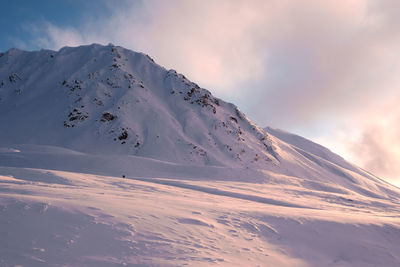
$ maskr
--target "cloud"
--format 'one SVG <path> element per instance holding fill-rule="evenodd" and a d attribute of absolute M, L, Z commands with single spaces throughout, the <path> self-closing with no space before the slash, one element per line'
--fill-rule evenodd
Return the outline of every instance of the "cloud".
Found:
<path fill-rule="evenodd" d="M 400 111 L 399 107 L 400 99 L 400 94 L 397 94 L 391 99 L 373 107 L 365 107 L 349 117 L 330 134 L 316 140 L 317 142 L 325 144 L 341 155 L 352 162 L 378 176 L 386 179 L 395 185 L 400 186 L 400 129 L 398 125 L 400 125 Z"/>
<path fill-rule="evenodd" d="M 354 1 L 353 5 L 343 7 L 332 2 L 301 1 L 276 11 L 280 15 L 273 21 L 282 30 L 272 33 L 266 45 L 269 56 L 266 62 L 266 70 L 260 83 L 254 86 L 261 88 L 256 99 L 260 99 L 260 104 L 252 106 L 251 113 L 262 114 L 261 110 L 265 110 L 265 100 L 268 99 L 269 109 L 267 115 L 256 115 L 258 121 L 291 127 L 295 124 L 307 127 L 323 118 L 344 116 L 357 110 L 364 105 L 376 101 L 376 90 L 380 90 L 383 96 L 394 92 L 393 84 L 399 84 L 398 77 L 399 68 L 392 68 L 399 56 L 397 49 L 399 42 L 392 37 L 394 33 L 386 29 L 386 24 L 377 19 L 384 15 L 371 12 L 365 1 Z"/>
<path fill-rule="evenodd" d="M 398 158 L 399 154 L 395 152 L 392 146 L 397 143 L 390 143 L 385 136 L 384 129 L 375 127 L 370 127 L 364 131 L 358 143 L 351 144 L 351 151 L 357 154 L 362 165 L 373 173 L 382 177 L 387 177 L 387 178 L 399 176 L 400 175 L 400 171 L 398 163 L 396 159 Z M 398 143 L 400 140 L 399 139 L 395 140 L 391 140 Z"/>
<path fill-rule="evenodd" d="M 36 44 L 42 47 L 49 47 L 53 48 L 55 47 L 59 48 L 65 46 L 77 46 L 86 43 L 84 39 L 80 33 L 76 29 L 72 28 L 65 28 L 61 29 L 50 23 L 44 22 L 42 26 L 42 30 L 44 31 L 45 37 L 35 39 Z M 41 31 L 38 28 L 37 31 Z"/>
<path fill-rule="evenodd" d="M 342 141 L 335 133 L 340 133 L 353 143 L 346 142 L 346 155 L 359 155 L 356 161 L 368 169 L 386 175 L 398 175 L 398 171 L 389 166 L 400 166 L 398 152 L 391 152 L 392 144 L 400 141 L 378 122 L 387 115 L 378 111 L 391 100 L 400 86 L 400 18 L 397 13 L 400 7 L 399 0 L 375 0 L 323 1 L 316 0 L 296 1 L 285 0 L 279 1 L 251 0 L 247 1 L 212 0 L 177 1 L 150 0 L 141 2 L 122 1 L 117 5 L 107 4 L 110 16 L 96 18 L 90 15 L 79 28 L 57 26 L 44 20 L 30 26 L 33 42 L 47 48 L 57 49 L 65 45 L 71 46 L 96 42 L 106 44 L 110 42 L 150 54 L 160 64 L 184 73 L 192 80 L 209 89 L 218 96 L 235 102 L 254 120 L 262 126 L 269 125 L 299 132 L 303 135 L 317 137 L 321 140 L 335 139 Z M 378 113 L 369 124 L 364 121 L 372 119 L 365 114 Z M 399 123 L 393 118 L 393 132 L 397 131 Z M 357 137 L 349 138 L 350 133 Z M 324 142 L 329 145 L 336 142 Z"/>
<path fill-rule="evenodd" d="M 400 99 L 400 94 L 377 109 L 366 111 L 362 116 L 363 125 L 360 127 L 361 131 L 359 138 L 352 142 L 343 142 L 348 145 L 349 154 L 362 166 L 373 173 L 379 176 L 387 179 L 400 186 L 400 111 L 399 107 Z"/>

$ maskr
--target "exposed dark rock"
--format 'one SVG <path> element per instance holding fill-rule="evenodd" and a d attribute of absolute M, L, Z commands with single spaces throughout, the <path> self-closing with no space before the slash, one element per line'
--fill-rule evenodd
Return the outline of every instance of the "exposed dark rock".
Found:
<path fill-rule="evenodd" d="M 8 78 L 11 83 L 14 83 L 18 81 L 18 80 L 22 80 L 21 79 L 18 75 L 14 73 L 15 74 L 11 74 Z"/>
<path fill-rule="evenodd" d="M 238 123 L 237 119 L 235 117 L 231 116 L 230 115 L 230 120 L 236 122 L 234 123 Z"/>
<path fill-rule="evenodd" d="M 117 138 L 120 140 L 126 140 L 128 137 L 128 132 L 125 130 L 123 130 L 123 131 L 119 137 Z"/>
<path fill-rule="evenodd" d="M 102 123 L 103 122 L 110 121 L 114 120 L 117 116 L 114 115 L 108 112 L 104 112 L 101 118 Z"/>

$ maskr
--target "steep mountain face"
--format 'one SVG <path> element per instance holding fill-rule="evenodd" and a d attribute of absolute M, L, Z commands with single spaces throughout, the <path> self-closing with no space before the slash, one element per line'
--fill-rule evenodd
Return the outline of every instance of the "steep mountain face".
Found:
<path fill-rule="evenodd" d="M 94 44 L 75 48 L 66 47 L 57 52 L 46 50 L 35 52 L 28 52 L 12 49 L 0 55 L 0 123 L 3 129 L 0 133 L 0 142 L 4 144 L 37 144 L 59 146 L 92 153 L 126 154 L 142 156 L 176 163 L 218 165 L 243 165 L 261 166 L 265 164 L 277 164 L 277 156 L 267 134 L 253 123 L 234 105 L 213 97 L 210 92 L 198 86 L 173 70 L 167 70 L 156 64 L 149 56 L 111 45 L 103 46 Z"/>

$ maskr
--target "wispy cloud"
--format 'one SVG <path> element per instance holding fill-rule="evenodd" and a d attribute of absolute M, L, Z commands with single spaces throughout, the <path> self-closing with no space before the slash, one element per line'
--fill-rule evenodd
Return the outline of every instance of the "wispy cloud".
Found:
<path fill-rule="evenodd" d="M 77 29 L 71 28 L 60 28 L 48 22 L 45 21 L 40 24 L 40 27 L 33 25 L 29 27 L 29 31 L 37 37 L 32 40 L 35 42 L 35 45 L 45 48 L 60 48 L 64 46 L 76 46 L 87 43 L 84 37 Z"/>

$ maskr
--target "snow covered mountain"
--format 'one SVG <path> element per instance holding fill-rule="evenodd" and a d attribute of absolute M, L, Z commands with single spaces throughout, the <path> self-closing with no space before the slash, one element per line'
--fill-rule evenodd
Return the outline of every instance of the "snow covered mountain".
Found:
<path fill-rule="evenodd" d="M 237 107 L 212 96 L 210 92 L 198 86 L 173 70 L 167 70 L 153 62 L 149 56 L 111 45 L 107 46 L 92 45 L 73 48 L 66 47 L 57 52 L 45 50 L 37 52 L 26 52 L 14 49 L 9 50 L 0 57 L 0 123 L 7 126 L 7 130 L 0 133 L 1 142 L 40 144 L 66 147 L 92 153 L 110 153 L 136 155 L 174 162 L 215 165 L 276 161 L 272 144 L 265 133 L 250 121 L 246 117 Z"/>
<path fill-rule="evenodd" d="M 303 139 L 268 128 L 264 131 L 252 122 L 234 105 L 212 96 L 212 94 L 173 70 L 168 70 L 156 64 L 149 56 L 112 45 L 104 46 L 95 44 L 73 48 L 66 47 L 57 52 L 46 50 L 31 52 L 12 49 L 0 55 L 0 125 L 7 125 L 0 133 L 0 144 L 30 144 L 56 146 L 93 154 L 135 155 L 180 164 L 240 167 L 268 170 L 284 174 L 313 180 L 313 184 L 330 182 L 361 193 L 386 195 L 389 191 L 381 189 L 390 186 L 373 176 L 346 162 L 338 156 L 317 145 Z"/>
<path fill-rule="evenodd" d="M 105 46 L 95 44 L 76 48 L 65 47 L 58 51 L 45 50 L 30 52 L 13 49 L 0 54 L 0 266 L 295 266 L 400 266 L 400 189 L 351 164 L 327 149 L 302 137 L 269 127 L 262 129 L 249 120 L 236 106 L 217 98 L 173 70 L 167 70 L 155 63 L 149 56 L 112 45 Z"/>

